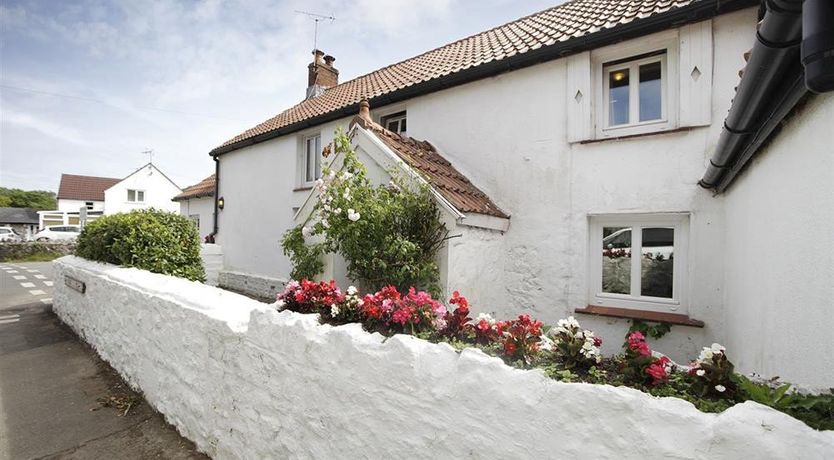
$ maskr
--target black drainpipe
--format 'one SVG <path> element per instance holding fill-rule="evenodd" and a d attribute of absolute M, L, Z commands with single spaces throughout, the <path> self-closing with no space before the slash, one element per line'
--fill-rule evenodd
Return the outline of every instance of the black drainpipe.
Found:
<path fill-rule="evenodd" d="M 723 191 L 740 168 L 739 161 L 749 149 L 750 141 L 758 139 L 757 145 L 761 145 L 763 130 L 772 131 L 781 119 L 773 123 L 774 115 L 779 113 L 780 105 L 788 100 L 797 101 L 807 92 L 803 84 L 798 87 L 794 84 L 803 74 L 799 59 L 800 44 L 802 39 L 802 0 L 765 0 L 765 13 L 757 31 L 755 44 L 744 72 L 709 166 L 699 183 L 702 187 L 715 189 L 718 194 Z"/>
<path fill-rule="evenodd" d="M 219 159 L 216 154 L 213 158 L 215 162 L 215 179 L 214 202 L 213 229 L 212 237 L 215 242 L 217 237 L 219 228 L 218 221 L 218 202 L 219 196 L 220 174 L 220 166 Z"/>

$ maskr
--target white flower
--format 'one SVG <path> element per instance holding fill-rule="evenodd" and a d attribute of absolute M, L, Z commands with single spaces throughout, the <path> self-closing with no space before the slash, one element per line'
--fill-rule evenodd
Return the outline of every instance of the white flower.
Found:
<path fill-rule="evenodd" d="M 714 387 L 716 391 L 723 393 L 726 389 L 724 386 L 719 384 Z"/>
<path fill-rule="evenodd" d="M 330 204 L 324 204 L 323 209 L 327 212 L 329 212 L 333 209 L 328 205 Z"/>
<path fill-rule="evenodd" d="M 334 317 L 338 316 L 340 311 L 337 305 L 336 304 L 332 304 L 331 307 L 331 316 Z"/>
<path fill-rule="evenodd" d="M 281 310 L 283 309 L 285 305 L 285 301 L 282 299 L 280 300 L 278 300 L 275 305 L 276 305 L 277 310 Z"/>
<path fill-rule="evenodd" d="M 302 227 L 302 234 L 305 238 L 309 238 L 312 234 L 312 229 L 309 227 L 306 226 Z"/>
<path fill-rule="evenodd" d="M 489 314 L 485 313 L 480 313 L 476 319 L 477 322 L 481 322 L 479 321 L 484 320 L 489 324 L 492 325 L 496 324 L 496 320 Z"/>
<path fill-rule="evenodd" d="M 323 219 L 322 218 L 321 223 L 324 228 L 329 228 L 330 226 L 329 222 L 325 219 Z"/>
<path fill-rule="evenodd" d="M 315 181 L 315 187 L 321 190 L 323 189 L 324 181 L 320 178 Z"/>
<path fill-rule="evenodd" d="M 711 347 L 710 348 L 713 354 L 721 354 L 725 351 L 725 347 L 717 343 L 713 343 Z"/>
<path fill-rule="evenodd" d="M 700 377 L 704 376 L 705 374 L 705 370 L 701 369 L 697 369 L 699 370 L 696 370 L 696 375 Z"/>
<path fill-rule="evenodd" d="M 704 361 L 711 360 L 713 356 L 713 352 L 711 348 L 707 347 L 704 347 L 699 356 L 699 360 L 703 362 Z"/>
<path fill-rule="evenodd" d="M 337 215 L 341 213 L 341 208 L 337 208 L 332 212 Z"/>
<path fill-rule="evenodd" d="M 360 218 L 360 214 L 354 210 L 352 209 L 348 209 L 347 215 L 348 219 L 354 222 L 358 221 Z"/>
<path fill-rule="evenodd" d="M 342 173 L 342 178 L 346 180 L 347 180 L 353 177 L 353 175 L 351 172 L 345 171 L 343 172 Z"/>
<path fill-rule="evenodd" d="M 347 294 L 352 296 L 357 294 L 358 290 L 355 286 L 349 286 L 346 291 Z"/>
<path fill-rule="evenodd" d="M 331 169 L 328 173 L 328 177 L 331 179 L 335 178 L 336 174 L 336 172 L 335 171 Z"/>

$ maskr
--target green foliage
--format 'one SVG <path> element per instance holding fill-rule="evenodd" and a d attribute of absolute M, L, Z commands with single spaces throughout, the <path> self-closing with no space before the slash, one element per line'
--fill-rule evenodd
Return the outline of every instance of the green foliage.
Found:
<path fill-rule="evenodd" d="M 204 281 L 205 275 L 200 256 L 200 239 L 196 228 L 192 221 L 180 215 L 159 210 L 149 209 L 100 217 L 87 225 L 79 235 L 76 255 L 92 260 L 138 268 L 197 281 Z"/>
<path fill-rule="evenodd" d="M 794 392 L 789 392 L 791 385 L 786 383 L 778 386 L 775 381 L 758 383 L 754 382 L 742 375 L 735 375 L 735 379 L 745 399 L 752 400 L 788 414 L 804 422 L 808 425 L 819 430 L 834 430 L 834 390 L 819 395 L 805 395 Z"/>
<path fill-rule="evenodd" d="M 671 324 L 661 322 L 651 325 L 643 321 L 636 319 L 631 320 L 631 325 L 625 336 L 626 340 L 633 332 L 641 332 L 646 337 L 650 337 L 655 339 L 659 339 L 671 331 Z"/>
<path fill-rule="evenodd" d="M 0 187 L 0 207 L 31 208 L 46 210 L 54 210 L 57 206 L 56 196 L 54 192 L 44 191 L 26 191 L 18 189 L 12 189 Z"/>
<path fill-rule="evenodd" d="M 320 196 L 308 223 L 285 233 L 282 243 L 283 250 L 293 263 L 293 278 L 310 278 L 322 270 L 320 258 L 323 253 L 337 253 L 345 259 L 349 276 L 367 288 L 377 290 L 390 284 L 404 291 L 412 286 L 435 293 L 439 291 L 439 270 L 434 257 L 449 234 L 441 220 L 441 212 L 436 205 L 427 185 L 394 173 L 391 184 L 374 187 L 367 178 L 365 167 L 358 159 L 349 139 L 343 132 L 337 132 L 335 140 L 337 154 L 342 156 L 342 166 L 338 172 L 325 167 L 323 181 L 318 187 Z M 323 242 L 317 243 L 304 242 L 317 234 Z"/>

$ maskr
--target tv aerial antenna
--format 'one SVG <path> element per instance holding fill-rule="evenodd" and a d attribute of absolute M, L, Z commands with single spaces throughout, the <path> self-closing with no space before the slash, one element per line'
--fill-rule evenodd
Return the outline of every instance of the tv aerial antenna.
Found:
<path fill-rule="evenodd" d="M 152 163 L 153 159 L 154 152 L 153 149 L 147 149 L 147 150 L 140 152 L 140 153 L 144 155 L 148 155 L 149 161 L 149 163 Z"/>
<path fill-rule="evenodd" d="M 318 49 L 317 47 L 317 43 L 318 25 L 320 21 L 330 21 L 331 24 L 337 19 L 331 15 L 324 15 L 305 11 L 299 10 L 295 10 L 295 13 L 304 15 L 314 20 L 314 50 Z"/>

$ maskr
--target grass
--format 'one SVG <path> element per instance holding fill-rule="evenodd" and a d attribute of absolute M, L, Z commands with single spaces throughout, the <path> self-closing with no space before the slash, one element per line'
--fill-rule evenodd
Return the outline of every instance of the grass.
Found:
<path fill-rule="evenodd" d="M 0 262 L 9 263 L 36 262 L 48 262 L 56 259 L 63 256 L 62 254 L 48 253 L 35 253 L 20 257 L 16 258 L 12 258 L 5 260 L 0 260 Z"/>

